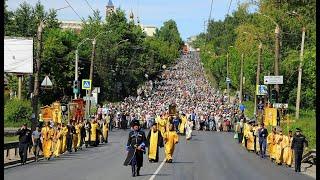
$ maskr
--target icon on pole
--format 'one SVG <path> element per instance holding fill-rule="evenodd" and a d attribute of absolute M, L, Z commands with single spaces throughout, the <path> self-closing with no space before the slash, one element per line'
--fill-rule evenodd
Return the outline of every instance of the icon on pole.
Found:
<path fill-rule="evenodd" d="M 82 82 L 82 89 L 89 90 L 91 90 L 91 80 L 87 79 L 83 79 Z"/>

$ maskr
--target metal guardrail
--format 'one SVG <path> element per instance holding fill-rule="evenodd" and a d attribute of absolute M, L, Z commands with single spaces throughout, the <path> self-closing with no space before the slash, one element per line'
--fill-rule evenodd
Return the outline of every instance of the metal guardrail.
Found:
<path fill-rule="evenodd" d="M 9 158 L 10 154 L 11 151 L 14 150 L 14 155 L 15 157 L 18 156 L 19 152 L 19 142 L 13 142 L 9 143 L 5 143 L 3 146 L 5 151 L 6 151 L 5 156 L 5 158 Z M 7 166 L 16 164 L 20 163 L 20 160 L 12 160 L 14 161 L 10 161 L 6 163 L 4 163 L 4 166 Z M 28 149 L 28 153 L 31 154 L 32 149 L 32 145 L 30 144 Z M 36 158 L 33 156 L 29 157 L 28 159 L 27 157 L 27 161 L 33 160 Z"/>
<path fill-rule="evenodd" d="M 302 163 L 308 163 L 314 165 L 316 164 L 316 149 L 312 149 L 310 150 L 303 155 L 302 159 Z"/>

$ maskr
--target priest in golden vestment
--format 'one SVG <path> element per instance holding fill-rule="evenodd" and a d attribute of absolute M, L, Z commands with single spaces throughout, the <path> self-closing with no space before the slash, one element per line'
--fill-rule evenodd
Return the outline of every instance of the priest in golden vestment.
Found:
<path fill-rule="evenodd" d="M 164 145 L 163 144 L 163 138 L 160 131 L 157 128 L 157 123 L 154 123 L 151 128 L 147 136 L 147 140 L 148 154 L 149 162 L 158 162 L 159 160 L 159 146 L 161 149 Z"/>
<path fill-rule="evenodd" d="M 49 126 L 50 122 L 46 122 L 45 128 L 44 126 L 41 131 L 41 135 L 43 139 L 42 146 L 43 151 L 43 155 L 46 160 L 49 160 L 51 158 L 52 154 L 52 142 L 54 134 L 54 132 L 51 125 L 50 124 Z"/>
<path fill-rule="evenodd" d="M 284 136 L 282 143 L 283 143 L 283 163 L 284 163 L 289 167 L 293 166 L 292 165 L 293 159 L 293 150 L 291 148 L 293 137 L 292 132 L 290 129 L 288 136 Z"/>
<path fill-rule="evenodd" d="M 271 160 L 274 160 L 275 158 L 275 142 L 276 132 L 276 128 L 273 128 L 272 132 L 267 136 L 267 151 L 269 155 Z"/>
<path fill-rule="evenodd" d="M 165 150 L 166 162 L 168 163 L 172 163 L 173 155 L 175 147 L 175 144 L 177 144 L 179 140 L 179 136 L 178 135 L 174 129 L 173 126 L 174 128 L 173 124 L 170 123 L 169 126 L 169 131 L 165 132 L 164 136 L 163 137 L 165 144 Z"/>

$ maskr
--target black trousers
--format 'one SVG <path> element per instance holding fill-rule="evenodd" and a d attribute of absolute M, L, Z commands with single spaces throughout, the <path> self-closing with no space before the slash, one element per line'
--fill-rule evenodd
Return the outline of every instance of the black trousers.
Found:
<path fill-rule="evenodd" d="M 70 152 L 72 152 L 72 136 L 67 136 L 66 140 L 67 142 L 67 150 Z"/>
<path fill-rule="evenodd" d="M 81 137 L 80 144 L 81 149 L 84 143 L 85 145 L 85 136 L 82 135 Z"/>
<path fill-rule="evenodd" d="M 238 133 L 238 143 L 242 143 L 243 137 L 243 133 Z"/>
<path fill-rule="evenodd" d="M 21 159 L 21 163 L 26 163 L 27 159 L 27 155 L 29 143 L 19 143 L 19 154 Z"/>
<path fill-rule="evenodd" d="M 297 150 L 295 149 L 294 151 L 295 155 L 294 153 L 295 159 L 295 171 L 297 172 L 301 172 L 301 165 L 303 150 Z"/>

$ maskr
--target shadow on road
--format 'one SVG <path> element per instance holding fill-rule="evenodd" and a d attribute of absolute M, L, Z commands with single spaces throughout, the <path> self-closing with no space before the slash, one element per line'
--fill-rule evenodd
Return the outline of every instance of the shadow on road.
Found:
<path fill-rule="evenodd" d="M 172 162 L 172 164 L 193 164 L 195 162 Z"/>
<path fill-rule="evenodd" d="M 154 176 L 170 176 L 172 174 L 157 174 Z M 139 176 L 151 176 L 155 174 L 153 174 L 142 174 Z"/>

